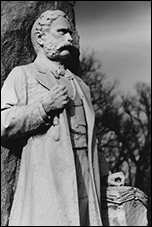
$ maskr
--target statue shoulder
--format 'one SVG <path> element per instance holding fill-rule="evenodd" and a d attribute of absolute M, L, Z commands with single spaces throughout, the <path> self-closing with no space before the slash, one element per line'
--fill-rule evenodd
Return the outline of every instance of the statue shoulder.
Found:
<path fill-rule="evenodd" d="M 33 67 L 33 63 L 31 63 L 29 64 L 16 66 L 13 68 L 12 69 L 6 77 L 2 85 L 2 87 L 4 87 L 9 86 L 9 85 L 18 87 L 19 86 L 22 84 L 26 84 L 27 79 L 30 74 L 31 76 L 31 70 Z"/>
<path fill-rule="evenodd" d="M 16 66 L 12 69 L 8 76 L 15 77 L 22 77 L 20 76 L 25 75 L 25 72 L 29 70 L 30 70 L 30 69 L 33 64 L 34 63 L 28 63 L 30 64 Z"/>

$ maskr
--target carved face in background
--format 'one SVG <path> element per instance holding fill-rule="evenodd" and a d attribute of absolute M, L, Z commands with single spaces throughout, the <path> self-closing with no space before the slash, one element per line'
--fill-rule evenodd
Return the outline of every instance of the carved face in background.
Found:
<path fill-rule="evenodd" d="M 67 18 L 61 16 L 52 22 L 52 23 L 49 30 L 45 32 L 41 38 L 41 44 L 47 57 L 52 60 L 57 59 L 66 59 L 70 57 L 70 52 L 72 49 L 72 40 L 71 33 L 72 33 L 69 22 L 68 22 Z"/>

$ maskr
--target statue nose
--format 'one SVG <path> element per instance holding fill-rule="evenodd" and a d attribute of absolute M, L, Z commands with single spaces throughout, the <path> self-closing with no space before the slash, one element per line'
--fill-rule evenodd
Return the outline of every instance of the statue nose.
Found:
<path fill-rule="evenodd" d="M 68 42 L 72 42 L 73 39 L 71 35 L 70 34 L 70 33 L 65 34 L 67 35 L 67 40 Z"/>

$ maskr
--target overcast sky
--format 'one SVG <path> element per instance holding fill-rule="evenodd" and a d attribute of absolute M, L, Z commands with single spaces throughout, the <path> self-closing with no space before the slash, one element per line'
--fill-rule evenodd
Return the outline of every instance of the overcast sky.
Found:
<path fill-rule="evenodd" d="M 139 81 L 150 82 L 151 80 L 151 1 L 77 1 L 75 7 L 76 26 L 80 36 L 80 41 L 81 51 L 87 49 L 96 51 L 96 56 L 102 64 L 101 71 L 107 75 L 108 80 L 112 80 L 116 78 L 120 79 L 120 89 L 126 92 L 132 92 L 135 82 Z"/>

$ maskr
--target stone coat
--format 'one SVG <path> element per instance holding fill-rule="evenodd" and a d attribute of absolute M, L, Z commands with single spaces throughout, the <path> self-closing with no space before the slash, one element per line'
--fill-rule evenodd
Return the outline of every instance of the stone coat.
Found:
<path fill-rule="evenodd" d="M 59 122 L 57 125 L 47 124 L 45 120 L 47 117 L 40 101 L 43 96 L 47 94 L 52 87 L 58 83 L 52 74 L 42 63 L 38 57 L 35 62 L 28 65 L 15 67 L 7 78 L 2 88 L 2 93 L 1 132 L 2 140 L 9 144 L 9 140 L 17 139 L 22 143 L 21 148 L 21 160 L 20 171 L 10 216 L 9 225 L 13 226 L 80 226 L 76 175 L 75 164 L 68 126 L 67 118 L 65 109 L 59 116 Z M 89 217 L 91 226 L 101 226 L 102 224 L 100 213 L 100 184 L 99 165 L 96 140 L 94 126 L 95 117 L 91 102 L 89 89 L 81 79 L 74 75 L 75 79 L 75 84 L 78 90 L 79 94 L 83 101 L 88 127 L 88 152 L 90 171 L 89 198 Z M 108 168 L 104 161 L 100 164 L 103 169 L 103 175 L 108 174 Z"/>

